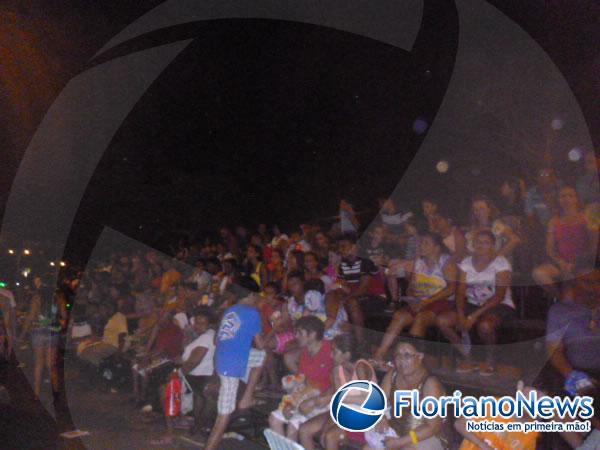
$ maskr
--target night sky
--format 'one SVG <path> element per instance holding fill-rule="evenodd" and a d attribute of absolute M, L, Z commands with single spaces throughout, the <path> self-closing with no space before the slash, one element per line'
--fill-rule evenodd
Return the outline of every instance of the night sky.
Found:
<path fill-rule="evenodd" d="M 204 232 L 224 224 L 268 222 L 287 225 L 334 215 L 340 197 L 347 197 L 361 209 L 373 207 L 376 197 L 390 194 L 424 138 L 411 130 L 415 118 L 434 119 L 451 74 L 457 43 L 458 22 L 452 5 L 427 1 L 423 23 L 412 53 L 356 35 L 310 25 L 266 20 L 227 20 L 184 25 L 146 35 L 108 53 L 107 58 L 190 37 L 197 38 L 155 82 L 123 124 L 103 158 L 90 185 L 76 219 L 75 243 L 89 242 L 106 225 L 152 244 L 158 233 L 182 229 Z M 118 6 L 113 2 L 70 2 L 70 6 L 50 8 L 42 2 L 31 1 L 3 7 L 8 24 L 3 41 L 3 62 L 0 69 L 5 114 L 0 118 L 0 143 L 3 147 L 2 192 L 6 193 L 31 134 L 56 95 L 71 77 L 88 67 L 95 52 L 127 24 L 159 2 L 145 2 L 145 7 Z M 550 9 L 546 2 L 530 2 L 527 8 L 517 1 L 496 5 L 534 37 L 543 46 L 566 77 L 580 103 L 597 146 L 599 125 L 597 96 L 600 83 L 596 20 L 600 15 L 591 2 L 578 2 L 577 12 L 560 0 Z"/>

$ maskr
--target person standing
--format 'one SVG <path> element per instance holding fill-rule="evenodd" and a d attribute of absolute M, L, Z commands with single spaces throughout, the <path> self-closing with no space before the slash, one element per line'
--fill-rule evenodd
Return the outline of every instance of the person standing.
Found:
<path fill-rule="evenodd" d="M 220 443 L 236 407 L 237 394 L 240 380 L 247 384 L 242 398 L 237 406 L 237 410 L 247 410 L 254 405 L 253 393 L 260 378 L 266 354 L 263 349 L 264 345 L 262 337 L 262 322 L 257 306 L 260 299 L 258 294 L 259 288 L 255 281 L 248 277 L 240 278 L 240 284 L 229 288 L 239 299 L 238 303 L 232 306 L 225 311 L 217 333 L 215 356 L 215 365 L 220 381 L 220 385 L 217 408 L 218 414 L 207 442 L 206 450 L 216 450 Z"/>

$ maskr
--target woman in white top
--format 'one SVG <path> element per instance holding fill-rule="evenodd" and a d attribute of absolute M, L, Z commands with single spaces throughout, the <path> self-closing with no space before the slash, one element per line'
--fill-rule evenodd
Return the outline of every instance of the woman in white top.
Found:
<path fill-rule="evenodd" d="M 194 333 L 197 337 L 186 346 L 180 359 L 175 361 L 181 368 L 182 373 L 193 392 L 193 397 L 195 424 L 190 433 L 194 434 L 198 429 L 206 400 L 204 396 L 204 387 L 214 373 L 214 358 L 215 346 L 214 342 L 215 332 L 211 327 L 213 323 L 213 313 L 205 306 L 197 306 L 193 312 L 192 325 Z M 167 432 L 166 436 L 151 443 L 155 446 L 169 446 L 173 440 L 173 418 L 166 416 Z M 163 386 L 163 398 L 165 394 Z"/>
<path fill-rule="evenodd" d="M 512 267 L 509 262 L 502 256 L 497 256 L 495 251 L 496 243 L 494 234 L 489 230 L 480 230 L 475 234 L 473 256 L 468 257 L 459 264 L 459 280 L 456 292 L 456 311 L 448 311 L 439 316 L 437 320 L 437 325 L 452 344 L 456 345 L 466 358 L 458 367 L 458 372 L 468 372 L 474 370 L 475 366 L 470 362 L 469 354 L 461 345 L 462 340 L 457 332 L 462 332 L 464 337 L 474 326 L 483 343 L 487 346 L 487 354 L 486 361 L 479 366 L 480 375 L 491 375 L 494 371 L 494 357 L 491 347 L 497 343 L 497 330 L 503 322 L 514 315 L 515 308 L 512 300 L 510 288 Z"/>

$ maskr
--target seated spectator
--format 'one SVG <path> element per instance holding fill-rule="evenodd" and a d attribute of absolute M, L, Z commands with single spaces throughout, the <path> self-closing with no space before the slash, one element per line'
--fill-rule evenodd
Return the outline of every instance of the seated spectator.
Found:
<path fill-rule="evenodd" d="M 439 417 L 428 419 L 415 417 L 405 411 L 401 418 L 389 418 L 385 417 L 372 429 L 364 433 L 368 445 L 362 448 L 366 450 L 416 448 L 426 450 L 444 450 L 442 431 L 443 419 Z M 445 395 L 444 388 L 437 378 L 429 374 L 423 363 L 425 354 L 422 341 L 413 341 L 409 342 L 401 342 L 394 348 L 393 369 L 387 373 L 381 385 L 383 391 L 388 399 L 388 404 L 393 404 L 395 390 L 418 390 L 422 399 L 427 396 L 438 397 Z"/>
<path fill-rule="evenodd" d="M 466 240 L 464 235 L 460 228 L 452 223 L 452 220 L 445 215 L 437 214 L 432 220 L 433 225 L 436 234 L 440 236 L 446 249 L 456 263 L 460 262 L 468 253 Z"/>
<path fill-rule="evenodd" d="M 547 229 L 548 223 L 555 214 L 558 209 L 557 201 L 559 189 L 561 188 L 563 183 L 557 179 L 554 169 L 550 167 L 542 167 L 537 171 L 536 178 L 536 184 L 529 189 L 526 196 L 524 210 L 529 222 L 531 230 L 542 229 Z"/>
<path fill-rule="evenodd" d="M 350 233 L 351 234 L 356 234 L 360 226 L 360 222 L 359 222 L 353 207 L 354 206 L 347 201 L 348 200 L 342 199 L 339 204 L 340 220 L 340 229 L 342 234 Z"/>
<path fill-rule="evenodd" d="M 467 243 L 467 248 L 470 253 L 473 253 L 474 247 L 474 239 L 478 232 L 482 230 L 489 230 L 494 234 L 496 243 L 496 254 L 510 259 L 513 252 L 520 243 L 520 239 L 509 226 L 498 218 L 498 211 L 491 201 L 486 196 L 477 196 L 472 200 L 471 221 L 469 229 L 465 235 Z"/>
<path fill-rule="evenodd" d="M 599 178 L 600 158 L 598 158 L 593 150 L 589 150 L 585 152 L 584 163 L 584 167 L 585 173 L 578 178 L 576 182 L 576 187 L 578 195 L 583 205 L 587 205 L 591 203 L 596 203 L 600 200 L 599 197 L 600 193 Z"/>
<path fill-rule="evenodd" d="M 326 292 L 330 290 L 333 284 L 333 280 L 328 275 L 324 274 L 320 267 L 319 260 L 317 256 L 314 252 L 310 251 L 304 254 L 304 277 L 306 281 L 312 280 L 314 279 L 322 281 Z"/>
<path fill-rule="evenodd" d="M 330 403 L 331 397 L 340 387 L 353 380 L 369 380 L 376 383 L 377 379 L 375 371 L 368 361 L 362 359 L 356 360 L 356 353 L 357 349 L 356 342 L 352 334 L 341 334 L 332 339 L 332 354 L 334 365 L 332 376 L 332 387 L 327 394 L 309 399 L 299 406 L 305 415 L 313 411 L 320 411 Z M 333 422 L 328 411 L 314 417 L 301 425 L 299 432 L 300 442 L 306 450 L 311 450 L 315 448 L 314 438 L 320 433 L 323 447 L 329 450 L 336 450 L 345 443 L 365 444 L 364 433 L 343 432 Z M 354 400 L 358 405 L 365 399 L 360 396 L 349 400 Z"/>
<path fill-rule="evenodd" d="M 597 386 L 600 379 L 600 354 L 597 350 L 600 346 L 600 269 L 591 267 L 580 259 L 576 268 L 570 297 L 553 305 L 550 309 L 548 317 L 546 342 L 551 365 L 560 374 L 562 389 L 572 395 L 580 394 Z"/>
<path fill-rule="evenodd" d="M 309 292 L 305 289 L 310 286 L 305 283 L 303 274 L 300 272 L 293 272 L 289 274 L 289 292 L 291 295 L 287 298 L 285 307 L 282 312 L 281 327 L 284 329 L 291 329 L 293 323 L 303 317 L 311 315 L 316 316 L 324 322 L 327 318 L 326 306 L 324 296 L 318 291 Z M 287 368 L 292 372 L 297 372 L 299 358 L 301 353 L 301 349 L 287 341 L 285 346 L 284 361 Z M 288 340 L 287 333 L 279 336 Z"/>
<path fill-rule="evenodd" d="M 175 323 L 174 316 L 174 311 L 163 310 L 160 317 L 151 334 L 144 353 L 138 357 L 136 361 L 132 366 L 132 375 L 133 381 L 134 397 L 137 403 L 141 403 L 145 400 L 150 376 L 154 373 L 165 374 L 165 376 L 171 371 L 173 363 L 181 354 L 183 345 L 183 333 L 179 326 Z M 162 378 L 159 374 L 158 378 Z"/>
<path fill-rule="evenodd" d="M 266 265 L 266 277 L 267 283 L 277 282 L 278 283 L 282 283 L 285 276 L 286 272 L 284 265 L 284 253 L 279 249 L 273 249 L 271 253 L 271 259 Z"/>
<path fill-rule="evenodd" d="M 182 275 L 175 267 L 174 263 L 171 260 L 167 259 L 163 262 L 163 273 L 160 286 L 160 294 L 166 295 L 172 287 L 179 283 L 182 279 Z"/>
<path fill-rule="evenodd" d="M 277 388 L 278 384 L 278 379 L 276 374 L 275 359 L 275 355 L 282 355 L 290 343 L 295 340 L 293 329 L 289 320 L 283 320 L 283 311 L 286 306 L 285 302 L 280 296 L 280 286 L 276 283 L 267 283 L 264 292 L 264 298 L 261 304 L 260 309 L 263 327 L 266 355 L 264 380 L 266 384 L 273 388 Z"/>
<path fill-rule="evenodd" d="M 322 231 L 318 231 L 314 236 L 313 242 L 311 246 L 312 250 L 318 257 L 319 263 L 322 267 L 327 267 L 328 263 L 329 264 L 331 248 L 330 244 L 330 240 L 326 233 Z"/>
<path fill-rule="evenodd" d="M 523 215 L 523 207 L 526 195 L 526 187 L 525 182 L 522 178 L 511 176 L 505 178 L 501 181 L 499 189 L 500 199 L 498 207 L 500 216 L 508 216 L 519 217 Z"/>
<path fill-rule="evenodd" d="M 247 248 L 246 259 L 244 262 L 244 270 L 246 275 L 251 277 L 255 280 L 258 285 L 262 287 L 266 282 L 267 278 L 266 271 L 266 267 L 262 260 L 262 249 L 259 247 L 251 244 Z"/>
<path fill-rule="evenodd" d="M 389 288 L 392 301 L 399 301 L 401 293 L 399 287 L 398 280 L 407 278 L 413 269 L 414 262 L 417 256 L 419 245 L 419 238 L 418 231 L 412 220 L 409 217 L 403 224 L 399 233 L 386 233 L 386 252 L 389 266 L 387 271 L 387 284 Z"/>
<path fill-rule="evenodd" d="M 395 312 L 392 321 L 386 331 L 380 346 L 374 355 L 374 359 L 382 361 L 385 357 L 395 338 L 406 328 L 410 326 L 410 334 L 419 337 L 424 337 L 428 328 L 434 325 L 438 316 L 442 313 L 454 310 L 454 296 L 457 272 L 457 267 L 448 254 L 443 253 L 443 244 L 437 235 L 429 233 L 421 237 L 420 256 L 415 263 L 408 290 L 409 298 L 409 305 Z"/>
<path fill-rule="evenodd" d="M 239 300 L 238 303 L 226 310 L 221 321 L 217 335 L 215 355 L 215 366 L 220 379 L 220 386 L 217 405 L 218 415 L 212 429 L 206 445 L 206 450 L 216 450 L 219 445 L 229 423 L 232 414 L 236 409 L 237 394 L 240 380 L 246 382 L 246 388 L 237 408 L 242 411 L 251 408 L 254 404 L 254 392 L 260 377 L 265 358 L 264 343 L 261 335 L 262 329 L 260 314 L 257 307 L 259 301 L 258 288 L 253 279 L 245 277 L 240 279 L 239 285 L 231 288 Z M 253 342 L 258 348 L 253 348 Z"/>
<path fill-rule="evenodd" d="M 425 198 L 427 199 L 422 200 L 421 207 L 422 205 L 422 212 L 427 222 L 429 232 L 438 232 L 435 221 L 435 219 L 439 214 L 439 208 L 438 203 L 434 200 L 430 198 Z"/>
<path fill-rule="evenodd" d="M 589 256 L 590 261 L 595 255 L 591 253 L 596 251 L 595 233 L 591 232 L 587 219 L 580 206 L 576 190 L 568 185 L 559 190 L 560 214 L 549 220 L 546 238 L 546 253 L 548 261 L 533 269 L 533 277 L 536 283 L 541 286 L 555 299 L 558 295 L 558 291 L 554 283 L 573 277 L 574 264 L 577 259 Z"/>
<path fill-rule="evenodd" d="M 222 267 L 222 271 L 217 275 L 218 285 L 218 290 L 219 294 L 223 295 L 229 286 L 235 283 L 237 272 L 237 262 L 235 258 L 228 256 L 223 260 Z"/>
<path fill-rule="evenodd" d="M 120 310 L 122 303 L 115 305 L 110 304 L 102 305 L 107 310 L 110 317 L 104 328 L 102 339 L 96 337 L 82 343 L 78 349 L 80 358 L 98 367 L 102 360 L 116 353 L 124 348 L 125 339 L 128 334 L 127 320 L 126 317 Z"/>
<path fill-rule="evenodd" d="M 285 291 L 289 290 L 288 281 L 290 274 L 297 272 L 303 272 L 304 268 L 304 252 L 300 250 L 292 250 L 287 253 L 286 260 L 286 273 L 284 277 L 283 284 L 283 290 Z"/>
<path fill-rule="evenodd" d="M 371 277 L 378 274 L 378 269 L 372 261 L 357 256 L 357 250 L 355 238 L 350 235 L 343 235 L 338 241 L 339 249 L 342 259 L 338 271 L 338 281 L 344 294 L 342 302 L 347 311 L 354 326 L 354 331 L 359 342 L 364 342 L 364 318 L 363 307 L 370 310 L 381 305 L 372 301 L 370 304 L 369 292 Z"/>
<path fill-rule="evenodd" d="M 309 419 L 328 410 L 328 404 L 320 409 L 313 409 L 305 415 L 300 408 L 303 403 L 316 395 L 324 394 L 330 387 L 333 364 L 330 341 L 324 340 L 324 326 L 322 321 L 314 316 L 304 316 L 295 323 L 296 337 L 299 346 L 302 350 L 297 373 L 303 376 L 307 391 L 313 389 L 307 398 L 301 398 L 298 402 L 291 404 L 283 404 L 269 416 L 269 423 L 272 430 L 295 441 L 298 437 L 298 431 L 301 425 Z"/>
<path fill-rule="evenodd" d="M 437 324 L 449 341 L 456 346 L 462 352 L 466 359 L 459 364 L 458 372 L 470 372 L 477 367 L 470 361 L 470 354 L 461 345 L 462 339 L 455 330 L 458 329 L 465 337 L 475 325 L 478 335 L 486 346 L 486 359 L 479 367 L 479 373 L 485 376 L 493 374 L 495 370 L 493 346 L 497 343 L 497 331 L 503 322 L 514 317 L 514 304 L 512 300 L 510 287 L 511 281 L 511 265 L 503 256 L 496 256 L 495 249 L 495 237 L 490 230 L 482 230 L 475 235 L 473 256 L 468 257 L 459 264 L 459 276 L 456 291 L 456 311 L 448 311 L 441 314 L 437 320 Z"/>
<path fill-rule="evenodd" d="M 212 278 L 211 274 L 206 270 L 206 262 L 202 259 L 197 259 L 195 266 L 196 266 L 192 274 L 188 277 L 186 281 L 196 284 L 196 289 L 200 294 L 204 294 L 210 292 L 210 286 Z"/>

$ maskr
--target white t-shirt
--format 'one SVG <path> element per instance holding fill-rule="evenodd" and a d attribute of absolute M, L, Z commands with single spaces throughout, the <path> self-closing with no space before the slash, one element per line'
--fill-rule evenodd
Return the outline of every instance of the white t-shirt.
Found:
<path fill-rule="evenodd" d="M 176 324 L 183 330 L 190 324 L 190 322 L 185 312 L 180 312 L 176 314 L 175 313 L 174 319 Z"/>
<path fill-rule="evenodd" d="M 467 285 L 466 295 L 468 303 L 478 306 L 485 304 L 495 293 L 496 276 L 499 272 L 508 271 L 512 271 L 511 266 L 507 259 L 502 256 L 497 256 L 482 272 L 477 272 L 473 266 L 472 257 L 465 258 L 459 265 L 460 269 L 465 272 Z M 516 308 L 512 300 L 510 287 L 507 287 L 505 295 L 502 303 L 512 308 Z"/>
<path fill-rule="evenodd" d="M 211 376 L 214 371 L 214 367 L 213 363 L 215 347 L 214 342 L 215 331 L 211 329 L 208 330 L 185 347 L 182 357 L 182 361 L 187 361 L 196 347 L 205 347 L 207 351 L 200 364 L 193 369 L 193 370 L 188 373 L 193 376 Z"/>

